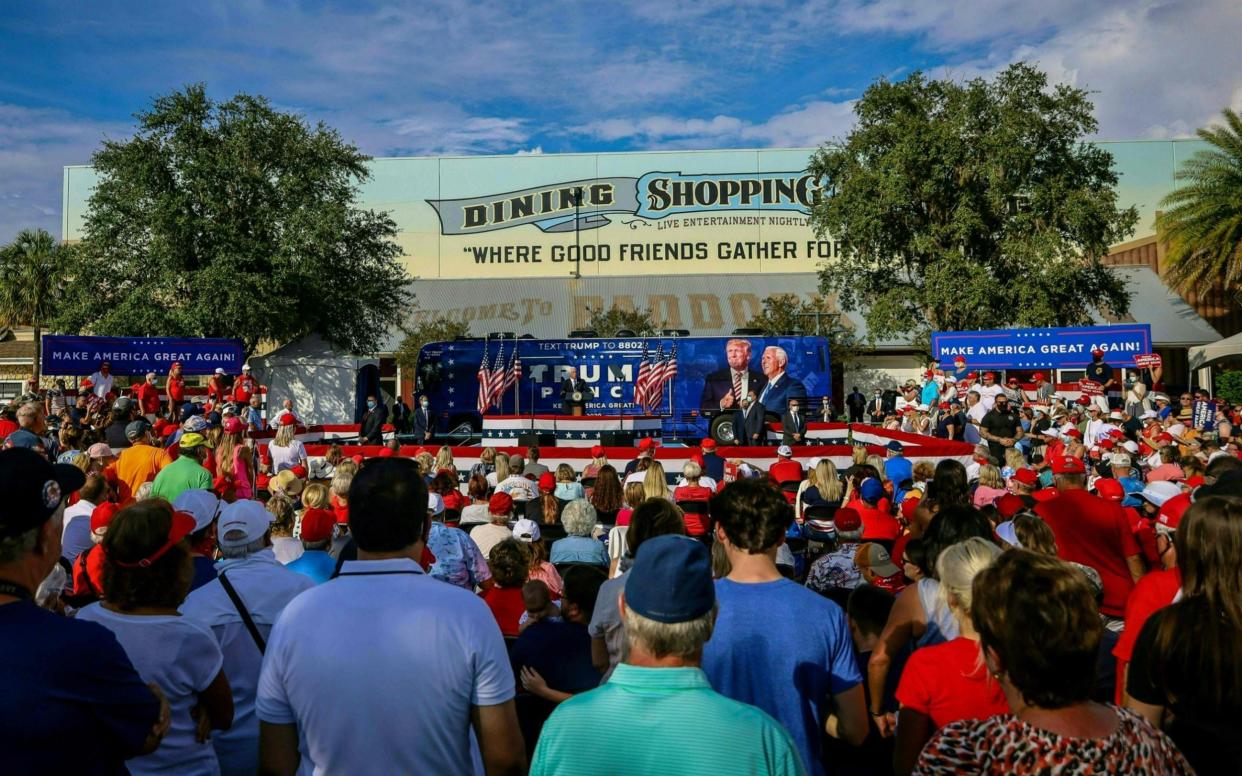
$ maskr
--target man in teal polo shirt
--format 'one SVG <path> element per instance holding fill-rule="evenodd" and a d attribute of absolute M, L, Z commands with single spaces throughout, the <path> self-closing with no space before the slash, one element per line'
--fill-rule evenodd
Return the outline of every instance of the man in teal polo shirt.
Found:
<path fill-rule="evenodd" d="M 729 773 L 799 775 L 807 773 L 790 736 L 772 717 L 755 707 L 729 699 L 713 690 L 699 666 L 704 645 L 711 636 L 716 614 L 715 593 L 708 550 L 702 543 L 683 536 L 667 535 L 646 540 L 631 569 L 619 604 L 624 617 L 628 654 L 605 685 L 562 702 L 541 731 L 530 775 L 610 773 L 618 776 L 662 773 L 713 776 Z M 627 746 L 619 748 L 592 745 L 602 720 L 625 720 Z M 687 720 L 697 732 L 687 733 Z"/>
<path fill-rule="evenodd" d="M 154 479 L 152 487 L 152 496 L 162 498 L 172 503 L 182 492 L 192 489 L 210 490 L 213 486 L 213 480 L 210 473 L 202 464 L 206 459 L 209 449 L 206 444 L 206 439 L 200 433 L 184 433 L 179 442 L 179 454 L 177 458 L 162 468 Z"/>

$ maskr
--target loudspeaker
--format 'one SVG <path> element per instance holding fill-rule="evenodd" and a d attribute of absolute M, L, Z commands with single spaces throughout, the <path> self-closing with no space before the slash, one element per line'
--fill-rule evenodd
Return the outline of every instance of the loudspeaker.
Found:
<path fill-rule="evenodd" d="M 518 445 L 522 447 L 555 447 L 556 443 L 555 435 L 550 432 L 523 432 L 518 434 Z"/>
<path fill-rule="evenodd" d="M 632 447 L 635 443 L 635 433 L 631 431 L 603 431 L 601 434 L 601 445 L 608 447 Z"/>

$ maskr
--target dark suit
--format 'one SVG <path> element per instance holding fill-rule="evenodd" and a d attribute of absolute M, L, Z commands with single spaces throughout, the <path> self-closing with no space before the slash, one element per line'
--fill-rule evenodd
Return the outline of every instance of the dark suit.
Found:
<path fill-rule="evenodd" d="M 411 422 L 412 420 L 412 432 L 419 442 L 425 441 L 430 438 L 430 434 L 432 429 L 432 418 L 430 414 L 430 408 L 425 410 L 420 406 L 412 411 Z"/>
<path fill-rule="evenodd" d="M 704 474 L 710 477 L 719 484 L 723 481 L 725 462 L 724 458 L 714 452 L 703 453 L 703 464 L 702 469 Z"/>
<path fill-rule="evenodd" d="M 387 407 L 381 403 L 377 403 L 375 408 L 367 411 L 362 418 L 360 433 L 364 444 L 377 445 L 383 445 L 383 426 L 386 422 L 388 414 Z"/>
<path fill-rule="evenodd" d="M 777 380 L 766 385 L 763 390 L 758 393 L 758 401 L 768 409 L 782 413 L 786 410 L 787 404 L 790 399 L 798 399 L 804 404 L 807 395 L 804 385 L 786 372 L 780 375 Z"/>
<path fill-rule="evenodd" d="M 579 377 L 573 380 L 567 378 L 562 381 L 560 394 L 562 413 L 567 415 L 571 414 L 574 406 L 585 406 L 586 401 L 593 397 L 593 393 L 585 380 Z M 581 393 L 583 397 L 581 401 L 575 402 L 571 397 L 575 391 Z"/>
<path fill-rule="evenodd" d="M 867 411 L 871 418 L 871 422 L 876 424 L 881 423 L 886 415 L 895 412 L 897 394 L 893 391 L 884 391 L 879 401 L 873 396 L 867 400 Z"/>
<path fill-rule="evenodd" d="M 706 378 L 700 402 L 700 409 L 719 409 L 721 400 L 733 391 L 732 373 L 729 367 L 709 374 Z M 744 397 L 749 390 L 762 391 L 767 382 L 765 377 L 762 373 L 748 370 L 747 384 L 743 386 L 742 394 Z"/>
<path fill-rule="evenodd" d="M 740 409 L 735 412 L 734 423 L 735 435 L 739 444 L 750 445 L 766 445 L 765 408 L 760 402 L 754 402 L 746 412 Z"/>
<path fill-rule="evenodd" d="M 863 416 L 864 410 L 867 406 L 867 399 L 861 392 L 855 391 L 847 395 L 845 402 L 848 411 L 849 421 L 853 423 L 859 423 L 863 421 Z"/>
<path fill-rule="evenodd" d="M 782 441 L 784 445 L 806 444 L 807 416 L 804 409 L 800 407 L 796 422 L 791 413 L 787 411 L 782 415 Z M 799 435 L 800 439 L 794 439 L 794 433 Z"/>

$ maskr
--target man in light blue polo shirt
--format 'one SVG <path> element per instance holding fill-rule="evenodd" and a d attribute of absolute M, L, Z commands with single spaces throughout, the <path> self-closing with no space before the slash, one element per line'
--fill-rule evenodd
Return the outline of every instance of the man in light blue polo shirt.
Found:
<path fill-rule="evenodd" d="M 531 776 L 608 773 L 617 776 L 660 774 L 717 776 L 734 773 L 798 775 L 806 773 L 790 735 L 772 718 L 756 707 L 729 699 L 713 691 L 699 666 L 704 644 L 711 637 L 716 611 L 709 552 L 701 542 L 680 535 L 663 535 L 645 541 L 629 573 L 619 603 L 626 625 L 627 659 L 616 668 L 607 684 L 564 701 L 545 724 L 532 762 Z M 626 743 L 622 748 L 589 744 L 598 737 L 600 720 L 624 720 Z"/>
<path fill-rule="evenodd" d="M 304 592 L 287 606 L 273 629 L 263 661 L 256 706 L 261 724 L 260 772 L 275 774 L 314 773 L 373 774 L 467 774 L 475 771 L 474 741 L 488 774 L 521 774 L 525 768 L 525 750 L 514 705 L 515 683 L 501 633 L 488 606 L 476 594 L 428 576 L 418 564 L 428 536 L 427 488 L 414 460 L 388 458 L 371 461 L 354 478 L 349 493 L 351 533 L 358 547 L 358 560 L 345 562 L 338 577 Z"/>

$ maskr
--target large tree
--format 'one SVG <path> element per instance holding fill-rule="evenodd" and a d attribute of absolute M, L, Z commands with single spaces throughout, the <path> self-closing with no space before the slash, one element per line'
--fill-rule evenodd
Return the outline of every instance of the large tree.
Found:
<path fill-rule="evenodd" d="M 801 334 L 825 336 L 829 343 L 829 355 L 834 368 L 852 365 L 860 351 L 859 344 L 848 321 L 827 298 L 819 295 L 804 299 L 795 294 L 771 294 L 763 300 L 763 311 L 746 322 L 745 327 L 759 330 L 764 336 L 777 336 Z"/>
<path fill-rule="evenodd" d="M 1235 295 L 1242 289 L 1242 119 L 1237 112 L 1227 109 L 1223 112 L 1224 125 L 1198 129 L 1197 135 L 1212 147 L 1194 154 L 1177 172 L 1175 177 L 1182 185 L 1162 200 L 1167 209 L 1158 219 L 1158 228 L 1168 244 L 1167 259 L 1170 279 L 1181 289 L 1203 293 L 1209 290 L 1218 282 Z"/>
<path fill-rule="evenodd" d="M 808 168 L 825 180 L 825 191 L 810 213 L 812 225 L 821 236 L 829 235 L 843 244 L 842 258 L 821 269 L 821 291 L 836 294 L 845 310 L 862 310 L 871 340 L 899 339 L 926 347 L 930 331 L 1017 326 L 1075 325 L 1090 322 L 1090 309 L 1124 315 L 1129 302 L 1125 286 L 1100 263 L 1111 245 L 1128 236 L 1138 216 L 1133 208 L 1119 208 L 1111 154 L 1083 139 L 1097 128 L 1087 93 L 1064 85 L 1050 86 L 1043 72 L 1019 62 L 989 80 L 935 80 L 917 72 L 900 82 L 878 81 L 856 103 L 857 124 L 844 140 L 816 151 Z"/>
<path fill-rule="evenodd" d="M 322 123 L 310 127 L 300 116 L 274 110 L 264 98 L 240 94 L 223 103 L 210 100 L 202 84 L 156 99 L 149 110 L 137 115 L 138 132 L 126 142 L 105 142 L 92 160 L 100 179 L 89 201 L 82 242 L 74 250 L 73 279 L 58 322 L 62 330 L 121 335 L 221 336 L 241 338 L 250 352 L 261 339 L 281 343 L 314 331 L 344 351 L 371 353 L 411 300 L 392 221 L 387 215 L 353 206 L 359 183 L 369 177 L 365 156 Z"/>
<path fill-rule="evenodd" d="M 22 230 L 13 242 L 0 248 L 0 327 L 29 326 L 34 329 L 35 354 L 32 373 L 35 380 L 39 378 L 41 366 L 41 335 L 59 308 L 65 289 L 66 251 L 46 230 Z"/>

